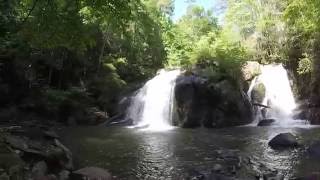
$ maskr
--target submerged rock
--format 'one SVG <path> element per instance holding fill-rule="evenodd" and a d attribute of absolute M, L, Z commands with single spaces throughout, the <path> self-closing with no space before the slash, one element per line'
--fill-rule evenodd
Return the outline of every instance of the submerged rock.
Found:
<path fill-rule="evenodd" d="M 0 175 L 0 180 L 10 180 L 10 178 L 8 174 L 4 173 Z"/>
<path fill-rule="evenodd" d="M 278 149 L 293 148 L 298 146 L 299 145 L 296 137 L 290 133 L 281 133 L 276 136 L 269 141 L 268 145 L 273 149 Z"/>
<path fill-rule="evenodd" d="M 263 174 L 263 180 L 284 180 L 284 177 L 281 175 L 277 173 L 266 173 L 268 174 Z"/>
<path fill-rule="evenodd" d="M 55 131 L 49 130 L 47 131 L 45 131 L 44 134 L 46 137 L 54 139 L 58 139 L 59 137 L 59 136 Z"/>
<path fill-rule="evenodd" d="M 197 170 L 192 169 L 190 170 L 186 173 L 186 174 L 184 178 L 186 180 L 204 180 L 206 179 L 205 175 L 197 171 Z"/>
<path fill-rule="evenodd" d="M 310 173 L 312 174 L 302 177 L 293 178 L 292 180 L 319 180 L 320 178 L 320 173 Z"/>
<path fill-rule="evenodd" d="M 272 125 L 275 121 L 275 119 L 264 119 L 260 121 L 259 122 L 257 126 L 268 126 Z"/>
<path fill-rule="evenodd" d="M 212 171 L 215 172 L 221 172 L 223 170 L 223 166 L 220 164 L 215 164 L 213 167 Z"/>
<path fill-rule="evenodd" d="M 40 178 L 46 175 L 48 170 L 47 164 L 43 161 L 41 161 L 37 163 L 33 166 L 32 171 L 32 177 L 35 179 Z"/>
<path fill-rule="evenodd" d="M 210 180 L 237 180 L 235 178 L 226 176 L 221 174 L 213 173 L 211 173 L 207 179 Z"/>
<path fill-rule="evenodd" d="M 106 170 L 101 168 L 95 167 L 87 167 L 80 169 L 76 171 L 72 172 L 72 177 L 70 178 L 77 180 L 87 179 L 91 180 L 100 179 L 107 180 L 111 180 L 113 179 L 111 173 L 110 173 Z"/>
<path fill-rule="evenodd" d="M 66 170 L 62 170 L 59 174 L 59 180 L 68 180 L 69 178 L 70 172 Z"/>

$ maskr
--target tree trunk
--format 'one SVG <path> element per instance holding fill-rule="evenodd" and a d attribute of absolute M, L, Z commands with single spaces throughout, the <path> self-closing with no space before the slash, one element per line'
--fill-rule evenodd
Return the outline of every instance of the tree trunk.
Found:
<path fill-rule="evenodd" d="M 48 86 L 50 87 L 52 79 L 52 75 L 53 71 L 51 66 L 49 70 L 48 81 Z"/>
<path fill-rule="evenodd" d="M 103 55 L 104 57 L 104 52 L 106 44 L 106 36 L 103 32 L 102 37 L 102 45 L 100 50 L 100 54 L 98 59 L 97 70 L 97 74 L 101 73 L 100 72 L 101 67 L 102 63 Z"/>

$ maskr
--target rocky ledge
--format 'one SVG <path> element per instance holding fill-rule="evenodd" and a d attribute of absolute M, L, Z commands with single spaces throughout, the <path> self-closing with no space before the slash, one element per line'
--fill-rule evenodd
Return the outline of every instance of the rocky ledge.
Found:
<path fill-rule="evenodd" d="M 60 142 L 58 134 L 54 130 L 47 126 L 38 125 L 40 126 L 26 127 L 18 126 L 0 127 L 0 179 L 3 180 L 15 179 L 50 180 L 64 180 L 73 179 L 77 180 L 84 179 L 93 179 L 97 177 L 108 180 L 112 178 L 111 174 L 106 170 L 94 167 L 88 167 L 75 171 L 74 170 L 74 165 L 72 155 L 69 149 Z"/>
<path fill-rule="evenodd" d="M 246 95 L 239 86 L 239 85 L 231 80 L 225 79 L 213 82 L 208 79 L 193 74 L 191 75 L 182 75 L 177 78 L 175 87 L 176 109 L 177 114 L 173 125 L 175 125 L 187 128 L 199 127 L 202 126 L 210 128 L 215 128 L 232 126 L 243 125 L 252 122 L 252 107 Z"/>

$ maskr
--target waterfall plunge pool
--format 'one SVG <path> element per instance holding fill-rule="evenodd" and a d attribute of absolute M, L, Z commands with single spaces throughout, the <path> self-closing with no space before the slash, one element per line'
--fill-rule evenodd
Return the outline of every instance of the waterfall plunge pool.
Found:
<path fill-rule="evenodd" d="M 268 127 L 256 127 L 257 122 L 247 126 L 218 129 L 192 129 L 172 128 L 171 124 L 173 116 L 174 94 L 175 79 L 180 75 L 180 70 L 168 71 L 160 71 L 158 75 L 146 83 L 135 95 L 126 113 L 126 118 L 133 120 L 135 126 L 130 128 L 122 127 L 83 127 L 66 129 L 62 132 L 65 142 L 74 154 L 76 164 L 80 167 L 95 166 L 107 169 L 120 179 L 174 180 L 187 179 L 202 179 L 206 178 L 216 180 L 212 175 L 219 171 L 230 177 L 246 180 L 255 179 L 267 174 L 279 175 L 287 179 L 307 176 L 320 171 L 320 161 L 307 156 L 306 149 L 309 145 L 320 138 L 320 128 L 304 124 L 307 121 L 296 121 L 292 119 L 292 112 L 296 106 L 286 71 L 282 65 L 267 65 L 262 67 L 262 74 L 255 78 L 249 89 L 248 95 L 254 104 L 256 99 L 252 99 L 251 92 L 256 84 L 260 83 L 264 85 L 264 96 L 259 103 L 272 108 L 266 109 L 263 117 L 261 108 L 256 108 L 256 117 L 258 121 L 267 118 L 274 118 L 277 122 Z M 295 149 L 289 149 L 281 151 L 273 150 L 268 146 L 268 141 L 278 134 L 288 132 L 296 135 L 303 146 Z"/>
<path fill-rule="evenodd" d="M 192 169 L 206 175 L 209 174 L 216 164 L 224 164 L 224 156 L 233 153 L 241 159 L 241 164 L 234 177 L 241 179 L 256 179 L 255 175 L 271 171 L 276 171 L 288 179 L 293 177 L 310 175 L 313 172 L 319 172 L 320 168 L 320 161 L 315 160 L 307 156 L 305 151 L 306 147 L 316 140 L 320 139 L 320 131 L 319 127 L 307 126 L 305 128 L 297 127 L 251 127 L 246 126 L 221 129 L 185 129 L 177 128 L 172 130 L 159 132 L 147 131 L 122 127 L 81 127 L 65 129 L 61 133 L 66 144 L 74 154 L 76 165 L 80 167 L 89 166 L 98 166 L 109 170 L 120 179 L 183 179 L 186 173 Z M 281 151 L 272 150 L 268 145 L 268 141 L 277 134 L 286 132 L 290 132 L 298 136 L 300 141 L 304 146 L 300 148 Z"/>

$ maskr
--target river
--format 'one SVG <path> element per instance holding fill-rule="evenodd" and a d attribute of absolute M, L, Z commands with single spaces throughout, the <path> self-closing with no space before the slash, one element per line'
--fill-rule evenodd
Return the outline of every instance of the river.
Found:
<path fill-rule="evenodd" d="M 216 164 L 222 164 L 226 163 L 224 157 L 232 154 L 231 156 L 239 157 L 241 164 L 232 176 L 241 179 L 256 179 L 255 175 L 266 172 L 277 172 L 288 179 L 293 177 L 309 175 L 313 172 L 319 172 L 320 168 L 320 162 L 308 157 L 305 152 L 305 148 L 314 141 L 320 139 L 320 130 L 318 127 L 306 126 L 286 128 L 282 127 L 254 127 L 246 126 L 221 129 L 186 129 L 178 128 L 166 131 L 155 132 L 138 129 L 132 129 L 124 127 L 83 127 L 66 129 L 62 132 L 64 141 L 74 154 L 76 164 L 80 167 L 89 166 L 97 166 L 107 169 L 120 179 L 183 179 L 190 170 L 195 170 L 207 176 Z M 280 151 L 272 150 L 268 145 L 268 141 L 277 134 L 289 131 L 298 137 L 303 146 L 299 148 Z"/>

